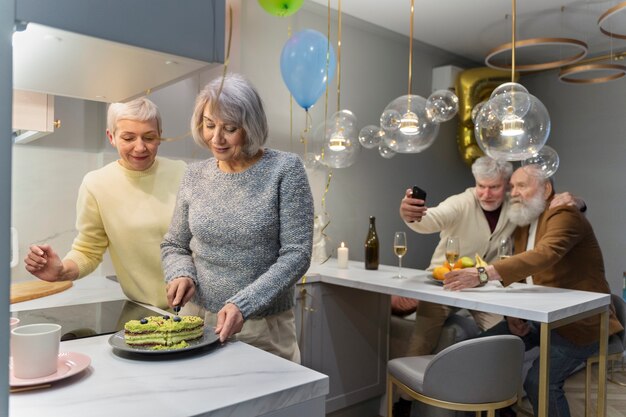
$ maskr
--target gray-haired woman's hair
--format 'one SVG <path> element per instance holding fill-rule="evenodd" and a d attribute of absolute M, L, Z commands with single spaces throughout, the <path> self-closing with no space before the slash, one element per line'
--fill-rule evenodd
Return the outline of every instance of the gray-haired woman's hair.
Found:
<path fill-rule="evenodd" d="M 107 130 L 113 135 L 115 132 L 118 120 L 132 120 L 144 122 L 156 119 L 159 136 L 162 131 L 162 122 L 160 113 L 157 106 L 150 100 L 144 97 L 125 103 L 110 103 L 107 114 Z"/>
<path fill-rule="evenodd" d="M 483 179 L 499 179 L 501 178 L 508 183 L 513 171 L 512 163 L 505 161 L 501 161 L 493 159 L 487 156 L 484 156 L 477 159 L 472 166 L 472 173 L 476 181 Z"/>
<path fill-rule="evenodd" d="M 238 74 L 231 73 L 226 75 L 222 86 L 222 77 L 213 80 L 207 84 L 197 96 L 191 122 L 191 131 L 195 142 L 202 147 L 209 148 L 203 137 L 203 122 L 204 110 L 207 105 L 211 114 L 225 122 L 243 128 L 245 135 L 245 143 L 241 150 L 246 156 L 251 157 L 255 155 L 267 140 L 268 132 L 268 125 L 261 98 L 250 82 L 242 76 Z"/>

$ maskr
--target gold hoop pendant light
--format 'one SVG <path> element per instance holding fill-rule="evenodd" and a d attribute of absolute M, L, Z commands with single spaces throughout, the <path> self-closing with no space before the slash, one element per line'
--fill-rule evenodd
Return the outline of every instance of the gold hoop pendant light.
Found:
<path fill-rule="evenodd" d="M 617 14 L 621 13 L 626 12 L 626 2 L 623 2 L 611 8 L 601 15 L 597 23 L 601 32 L 604 34 L 613 38 L 626 39 L 626 34 L 621 34 L 610 31 L 602 26 L 609 18 Z"/>

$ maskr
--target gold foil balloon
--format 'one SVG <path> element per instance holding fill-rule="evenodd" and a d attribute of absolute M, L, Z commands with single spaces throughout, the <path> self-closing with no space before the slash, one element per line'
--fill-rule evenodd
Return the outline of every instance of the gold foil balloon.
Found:
<path fill-rule="evenodd" d="M 522 161 L 521 165 L 524 166 L 531 165 L 535 165 L 539 167 L 544 175 L 548 177 L 552 176 L 558 169 L 560 160 L 558 155 L 556 151 L 551 147 L 545 144 L 539 151 L 538 153 L 534 155 L 529 158 Z"/>
<path fill-rule="evenodd" d="M 457 114 L 459 106 L 458 105 L 458 99 L 455 94 L 448 90 L 437 90 L 428 97 L 425 108 L 427 116 L 432 122 L 441 123 L 450 120 Z"/>
<path fill-rule="evenodd" d="M 386 136 L 384 140 L 386 146 L 396 153 L 418 153 L 424 150 L 430 146 L 436 138 L 439 128 L 439 124 L 430 120 L 427 116 L 426 111 L 426 99 L 417 95 L 406 95 L 397 98 L 390 102 L 381 115 L 381 126 L 385 131 L 385 133 L 393 133 L 393 137 Z"/>
<path fill-rule="evenodd" d="M 511 80 L 511 73 L 507 71 L 502 71 L 484 67 L 466 70 L 460 73 L 456 82 L 456 94 L 459 100 L 459 104 L 457 138 L 457 143 L 460 154 L 465 163 L 469 166 L 479 157 L 484 155 L 476 141 L 474 133 L 474 123 L 472 120 L 472 111 L 477 104 L 481 102 L 489 99 L 492 92 L 498 86 Z"/>

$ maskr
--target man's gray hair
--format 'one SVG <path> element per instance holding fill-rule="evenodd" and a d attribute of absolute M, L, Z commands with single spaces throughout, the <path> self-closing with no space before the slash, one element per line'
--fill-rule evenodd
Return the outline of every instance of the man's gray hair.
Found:
<path fill-rule="evenodd" d="M 539 165 L 533 164 L 529 164 L 531 165 L 526 165 L 521 167 L 526 173 L 530 177 L 539 185 L 542 186 L 549 182 L 551 183 L 552 187 L 554 187 L 552 177 L 547 177 L 544 172 Z"/>
<path fill-rule="evenodd" d="M 150 100 L 144 97 L 125 103 L 110 103 L 107 114 L 107 129 L 113 136 L 115 133 L 118 120 L 131 120 L 143 122 L 154 120 L 156 121 L 158 133 L 160 136 L 162 131 L 161 124 L 162 126 L 161 116 L 157 106 Z"/>
<path fill-rule="evenodd" d="M 507 184 L 512 174 L 513 170 L 511 162 L 497 160 L 486 156 L 484 156 L 477 159 L 472 166 L 472 173 L 476 181 L 488 179 L 503 179 Z"/>
<path fill-rule="evenodd" d="M 267 140 L 268 132 L 268 125 L 261 98 L 250 82 L 239 74 L 232 73 L 226 75 L 222 84 L 222 77 L 217 78 L 208 83 L 197 96 L 191 122 L 191 130 L 195 143 L 202 147 L 209 148 L 203 137 L 203 122 L 204 110 L 207 105 L 213 116 L 219 118 L 225 123 L 232 124 L 243 129 L 245 133 L 245 143 L 241 151 L 249 157 L 254 156 Z"/>

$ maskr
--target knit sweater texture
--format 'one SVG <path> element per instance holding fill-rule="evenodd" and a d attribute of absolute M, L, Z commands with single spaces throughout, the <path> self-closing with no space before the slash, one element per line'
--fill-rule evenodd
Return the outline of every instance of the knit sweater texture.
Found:
<path fill-rule="evenodd" d="M 163 308 L 168 308 L 160 257 L 160 244 L 168 228 L 175 204 L 177 191 L 186 167 L 186 163 L 157 157 L 154 163 L 149 169 L 142 171 L 128 170 L 116 161 L 89 173 L 84 178 L 78 192 L 76 228 L 79 232 L 72 245 L 72 250 L 63 258 L 77 263 L 80 278 L 94 271 L 101 262 L 103 255 L 108 247 L 117 278 L 126 296 L 132 300 Z"/>
<path fill-rule="evenodd" d="M 234 303 L 243 314 L 244 319 L 266 317 L 292 308 L 294 301 L 294 285 L 310 267 L 313 231 L 313 199 L 304 167 L 299 157 L 294 154 L 265 148 L 261 158 L 244 172 L 226 173 L 219 169 L 215 158 L 190 165 L 182 181 L 170 228 L 161 245 L 162 261 L 167 283 L 178 277 L 190 277 L 196 284 L 196 302 L 212 312 L 217 312 L 227 303 Z"/>
<path fill-rule="evenodd" d="M 436 267 L 442 265 L 445 260 L 446 241 L 449 236 L 456 236 L 460 238 L 460 255 L 474 258 L 475 253 L 481 255 L 488 263 L 496 259 L 499 241 L 503 238 L 511 235 L 515 229 L 515 225 L 508 220 L 509 200 L 505 197 L 497 225 L 492 233 L 476 195 L 474 187 L 470 187 L 464 192 L 448 198 L 435 207 L 429 208 L 420 222 L 406 223 L 408 227 L 417 232 L 424 234 L 440 232 L 440 240 L 432 256 L 428 270 L 432 270 Z"/>

